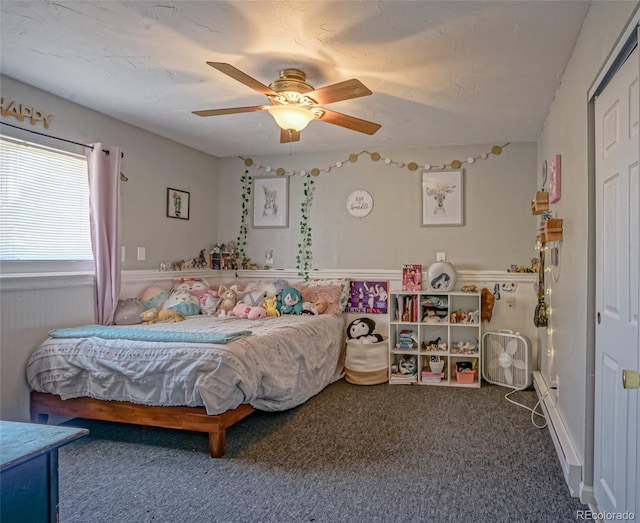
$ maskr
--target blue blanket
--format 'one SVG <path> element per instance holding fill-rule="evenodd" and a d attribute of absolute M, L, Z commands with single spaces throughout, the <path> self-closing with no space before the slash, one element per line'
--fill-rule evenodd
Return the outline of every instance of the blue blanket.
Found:
<path fill-rule="evenodd" d="M 49 332 L 49 336 L 55 338 L 66 338 L 97 337 L 107 339 L 125 339 L 139 341 L 201 343 L 225 344 L 237 339 L 251 335 L 251 331 L 246 330 L 228 333 L 212 331 L 180 331 L 162 330 L 128 327 L 119 327 L 92 324 L 77 327 L 54 329 Z"/>

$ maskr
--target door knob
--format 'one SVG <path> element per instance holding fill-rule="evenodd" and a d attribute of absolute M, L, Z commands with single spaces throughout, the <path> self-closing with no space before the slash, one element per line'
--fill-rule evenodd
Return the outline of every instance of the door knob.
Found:
<path fill-rule="evenodd" d="M 640 373 L 628 369 L 624 369 L 622 373 L 623 388 L 628 389 L 636 389 L 640 388 Z"/>

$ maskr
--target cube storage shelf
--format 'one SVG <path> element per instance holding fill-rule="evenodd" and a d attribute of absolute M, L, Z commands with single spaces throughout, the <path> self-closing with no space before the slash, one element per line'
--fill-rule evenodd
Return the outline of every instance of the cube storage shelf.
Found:
<path fill-rule="evenodd" d="M 442 386 L 481 387 L 481 323 L 480 319 L 481 299 L 480 293 L 460 292 L 406 291 L 391 291 L 389 302 L 389 384 L 413 384 Z"/>

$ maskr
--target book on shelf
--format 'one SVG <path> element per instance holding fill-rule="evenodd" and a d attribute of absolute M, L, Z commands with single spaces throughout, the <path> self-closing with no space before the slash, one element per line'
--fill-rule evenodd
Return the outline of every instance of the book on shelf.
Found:
<path fill-rule="evenodd" d="M 422 287 L 422 264 L 404 264 L 402 270 L 402 290 L 407 291 L 420 291 Z"/>
<path fill-rule="evenodd" d="M 409 295 L 396 295 L 397 300 L 394 321 L 409 322 L 415 322 L 419 321 L 419 305 L 417 296 Z"/>

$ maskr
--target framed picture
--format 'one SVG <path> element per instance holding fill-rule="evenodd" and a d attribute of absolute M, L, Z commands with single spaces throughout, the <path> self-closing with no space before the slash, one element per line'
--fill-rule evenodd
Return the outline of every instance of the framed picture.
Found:
<path fill-rule="evenodd" d="M 188 192 L 171 188 L 167 188 L 167 193 L 166 216 L 171 218 L 175 218 L 189 220 L 190 208 L 190 193 Z"/>
<path fill-rule="evenodd" d="M 387 314 L 388 310 L 388 291 L 389 281 L 378 281 L 350 280 L 350 293 L 345 312 L 372 314 Z"/>
<path fill-rule="evenodd" d="M 288 184 L 289 180 L 287 176 L 277 176 L 275 177 L 262 177 L 254 178 L 253 187 L 253 228 L 288 228 Z"/>
<path fill-rule="evenodd" d="M 427 172 L 422 173 L 422 226 L 460 226 L 464 224 L 463 171 L 458 169 L 457 171 Z"/>
<path fill-rule="evenodd" d="M 561 155 L 558 154 L 554 156 L 549 167 L 549 202 L 554 203 L 561 199 Z"/>

